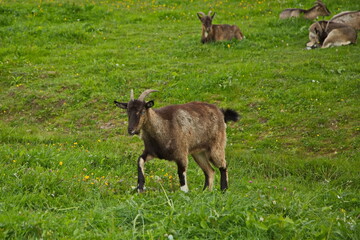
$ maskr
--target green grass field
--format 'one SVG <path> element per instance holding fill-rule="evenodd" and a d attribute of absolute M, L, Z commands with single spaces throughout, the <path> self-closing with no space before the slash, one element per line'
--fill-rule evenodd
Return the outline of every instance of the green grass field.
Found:
<path fill-rule="evenodd" d="M 360 239 L 360 51 L 359 44 L 327 49 L 304 50 L 311 21 L 302 19 L 279 20 L 278 16 L 282 9 L 291 7 L 310 8 L 314 0 L 261 1 L 241 0 L 209 1 L 132 0 L 116 1 L 4 0 L 0 5 L 0 239 L 320 239 Z M 114 106 L 113 100 L 128 101 L 131 88 L 137 96 L 147 88 L 160 90 L 147 98 L 155 100 L 155 107 L 194 101 L 204 101 L 237 110 L 242 117 L 239 122 L 229 124 L 226 155 L 229 168 L 229 190 L 223 194 L 219 189 L 219 175 L 217 171 L 214 191 L 202 191 L 204 175 L 191 158 L 188 173 L 190 193 L 182 193 L 179 188 L 176 165 L 171 162 L 155 159 L 146 164 L 146 192 L 140 195 L 133 190 L 137 182 L 137 160 L 143 149 L 141 138 L 127 136 L 127 114 Z M 213 23 L 237 24 L 246 36 L 245 40 L 205 44 L 200 44 L 201 24 L 195 13 L 210 10 L 217 13 Z M 342 11 L 359 9 L 359 2 L 351 0 L 325 1 L 332 15 Z"/>

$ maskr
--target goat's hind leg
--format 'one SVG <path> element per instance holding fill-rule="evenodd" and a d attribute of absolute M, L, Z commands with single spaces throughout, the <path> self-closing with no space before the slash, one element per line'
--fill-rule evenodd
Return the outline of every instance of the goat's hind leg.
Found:
<path fill-rule="evenodd" d="M 193 158 L 203 171 L 205 176 L 205 182 L 203 190 L 204 190 L 207 188 L 209 188 L 209 190 L 212 190 L 214 178 L 214 174 L 215 172 L 211 165 L 209 161 L 209 157 L 206 154 L 206 152 L 202 152 L 198 153 L 192 154 Z"/>
<path fill-rule="evenodd" d="M 241 40 L 245 37 L 244 36 L 240 29 L 238 27 L 235 33 L 235 35 L 236 39 Z"/>
<path fill-rule="evenodd" d="M 179 161 L 175 161 L 177 162 L 178 169 L 178 173 L 180 184 L 180 188 L 183 192 L 187 192 L 189 191 L 187 183 L 186 174 L 187 166 L 188 162 L 187 158 L 184 159 Z"/>
<path fill-rule="evenodd" d="M 223 168 L 219 168 L 221 176 L 221 190 L 224 191 L 228 188 L 228 176 L 227 167 Z"/>
<path fill-rule="evenodd" d="M 225 158 L 225 152 L 222 150 L 215 150 L 217 151 L 212 151 L 210 156 L 210 160 L 219 170 L 221 175 L 220 180 L 221 178 L 220 186 L 222 191 L 225 191 L 228 187 L 228 175 L 227 166 Z"/>

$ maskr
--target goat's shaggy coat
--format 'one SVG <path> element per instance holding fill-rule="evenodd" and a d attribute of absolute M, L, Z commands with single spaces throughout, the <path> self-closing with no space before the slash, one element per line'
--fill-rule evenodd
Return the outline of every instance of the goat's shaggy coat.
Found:
<path fill-rule="evenodd" d="M 241 31 L 238 26 L 234 25 L 222 24 L 217 25 L 212 23 L 213 18 L 214 18 L 216 13 L 215 12 L 212 16 L 211 14 L 211 10 L 206 16 L 203 12 L 198 12 L 197 15 L 200 20 L 202 23 L 202 33 L 201 42 L 204 43 L 220 41 L 223 41 L 235 39 L 241 40 L 245 37 Z"/>
<path fill-rule="evenodd" d="M 132 99 L 127 103 L 114 102 L 119 107 L 127 110 L 129 121 L 128 132 L 131 134 L 139 134 L 141 131 L 141 137 L 144 143 L 145 148 L 138 161 L 138 191 L 143 191 L 145 182 L 144 173 L 144 163 L 153 158 L 157 158 L 175 161 L 178 167 L 178 173 L 180 181 L 181 190 L 188 191 L 186 179 L 186 172 L 188 164 L 188 156 L 190 153 L 203 171 L 205 175 L 205 183 L 204 188 L 212 189 L 214 177 L 214 171 L 212 165 L 220 169 L 221 177 L 221 189 L 224 190 L 228 187 L 227 166 L 225 158 L 226 132 L 226 121 L 238 121 L 238 114 L 232 110 L 222 110 L 211 104 L 199 102 L 194 102 L 178 105 L 172 105 L 156 109 L 152 109 L 153 101 L 146 102 L 142 99 L 136 100 Z M 148 89 L 147 94 L 153 91 Z"/>

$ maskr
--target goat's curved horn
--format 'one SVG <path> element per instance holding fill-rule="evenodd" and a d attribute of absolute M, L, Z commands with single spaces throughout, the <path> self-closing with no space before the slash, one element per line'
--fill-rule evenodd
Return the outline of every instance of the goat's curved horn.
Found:
<path fill-rule="evenodd" d="M 331 21 L 331 20 L 327 22 L 326 26 L 324 31 L 327 32 L 328 30 L 329 25 Z"/>
<path fill-rule="evenodd" d="M 130 99 L 131 101 L 134 100 L 134 94 L 133 89 L 131 89 L 130 94 Z"/>
<path fill-rule="evenodd" d="M 323 27 L 321 26 L 319 22 L 316 22 L 316 23 L 319 27 L 320 29 L 318 30 L 323 31 Z"/>
<path fill-rule="evenodd" d="M 157 90 L 149 89 L 147 90 L 146 90 L 139 96 L 138 100 L 143 101 L 144 101 L 145 97 L 152 92 L 159 92 Z"/>
<path fill-rule="evenodd" d="M 208 13 L 208 16 L 210 16 L 212 12 L 211 9 Z"/>
<path fill-rule="evenodd" d="M 205 13 L 201 12 L 196 13 L 199 14 L 203 16 L 205 16 Z"/>

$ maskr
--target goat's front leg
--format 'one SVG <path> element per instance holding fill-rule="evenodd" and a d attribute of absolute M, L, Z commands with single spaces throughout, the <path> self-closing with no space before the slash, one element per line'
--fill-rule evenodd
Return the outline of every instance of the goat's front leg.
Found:
<path fill-rule="evenodd" d="M 151 159 L 153 157 L 144 152 L 138 159 L 138 187 L 137 185 L 138 192 L 143 192 L 144 190 L 145 178 L 144 174 L 145 170 L 144 169 L 145 161 L 147 161 Z"/>
<path fill-rule="evenodd" d="M 138 160 L 138 187 L 137 185 L 138 192 L 143 192 L 144 190 L 145 179 L 144 172 L 144 167 L 145 161 L 143 157 L 141 155 Z"/>
<path fill-rule="evenodd" d="M 180 182 L 180 188 L 183 192 L 187 192 L 189 191 L 186 178 L 187 163 L 187 159 L 180 161 L 177 162 L 178 170 L 178 174 Z"/>

